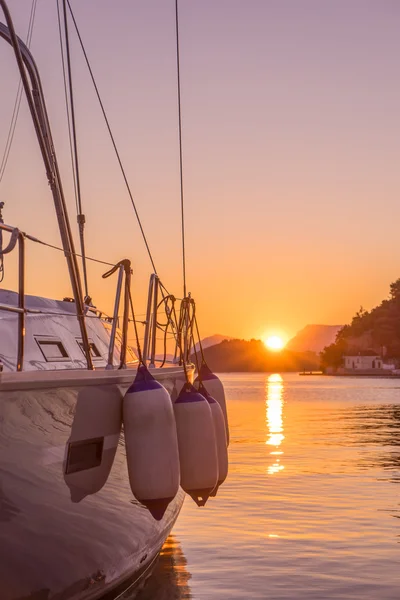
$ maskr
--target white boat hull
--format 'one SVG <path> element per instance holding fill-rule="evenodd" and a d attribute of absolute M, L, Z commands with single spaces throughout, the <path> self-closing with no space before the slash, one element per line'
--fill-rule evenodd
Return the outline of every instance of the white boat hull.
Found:
<path fill-rule="evenodd" d="M 160 520 L 153 517 L 147 509 L 136 501 L 130 489 L 123 432 L 115 444 L 115 432 L 104 430 L 104 457 L 112 439 L 117 448 L 112 465 L 102 482 L 97 478 L 93 493 L 73 495 L 66 471 L 69 444 L 77 413 L 77 404 L 97 389 L 122 395 L 133 378 L 133 371 L 82 372 L 3 373 L 0 385 L 0 594 L 2 600 L 90 600 L 102 597 L 114 598 L 129 585 L 133 585 L 147 575 L 178 515 L 183 502 L 184 493 L 180 490 Z M 174 394 L 183 382 L 183 374 L 180 368 L 156 369 L 154 375 Z M 96 459 L 89 449 L 87 456 L 83 455 L 81 467 Z M 87 469 L 89 484 L 91 474 L 104 468 L 100 465 Z M 95 407 L 91 418 L 97 419 Z"/>

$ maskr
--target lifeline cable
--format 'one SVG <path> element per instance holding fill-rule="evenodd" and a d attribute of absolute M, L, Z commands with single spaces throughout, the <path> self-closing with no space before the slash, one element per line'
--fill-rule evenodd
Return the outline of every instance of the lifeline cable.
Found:
<path fill-rule="evenodd" d="M 108 131 L 120 168 L 137 220 L 154 272 L 156 275 L 157 272 L 153 258 L 139 215 L 127 177 L 111 128 L 100 94 L 83 42 L 75 17 L 70 4 L 70 0 L 66 0 L 68 5 L 69 9 L 85 60 L 95 91 Z"/>
<path fill-rule="evenodd" d="M 82 258 L 81 254 L 66 251 L 62 248 L 43 241 L 37 238 L 30 236 L 26 235 L 27 239 L 33 241 L 42 245 L 62 252 L 66 255 L 74 256 Z M 109 262 L 98 259 L 91 257 L 85 256 L 86 260 L 87 260 L 108 266 L 114 266 L 114 263 Z"/>
<path fill-rule="evenodd" d="M 21 232 L 27 240 L 28 240 L 61 252 L 66 256 L 68 255 L 82 258 L 81 255 L 77 253 L 67 251 L 63 248 L 43 241 L 36 237 L 31 235 L 24 232 Z M 91 257 L 86 257 L 86 259 L 97 263 L 112 267 L 116 264 L 109 262 L 105 261 Z"/>

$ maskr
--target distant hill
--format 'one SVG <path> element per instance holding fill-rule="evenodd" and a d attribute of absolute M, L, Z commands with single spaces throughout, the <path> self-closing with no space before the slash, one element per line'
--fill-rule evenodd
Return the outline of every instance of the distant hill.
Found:
<path fill-rule="evenodd" d="M 231 340 L 232 338 L 233 337 L 226 336 L 219 334 L 215 334 L 213 335 L 202 339 L 202 345 L 203 349 L 207 348 L 214 345 L 218 344 L 225 340 Z M 196 347 L 196 349 L 199 350 L 199 345 L 197 342 Z"/>
<path fill-rule="evenodd" d="M 303 352 L 310 351 L 318 353 L 322 351 L 327 346 L 335 342 L 336 336 L 338 332 L 343 326 L 341 325 L 323 325 L 311 324 L 306 326 L 302 329 L 287 343 L 286 348 L 289 350 L 297 352 Z"/>
<path fill-rule="evenodd" d="M 202 344 L 203 350 L 211 346 L 221 343 L 222 341 L 232 339 L 231 337 L 219 334 L 215 334 L 202 339 Z M 166 353 L 166 362 L 172 362 L 174 358 L 174 354 L 170 353 Z M 163 353 L 158 353 L 156 356 L 156 360 L 163 360 L 164 356 Z M 196 345 L 196 351 L 200 351 L 199 344 L 198 342 Z"/>
<path fill-rule="evenodd" d="M 296 352 L 286 349 L 280 352 L 274 352 L 267 349 L 262 341 L 258 340 L 252 340 L 248 341 L 235 339 L 225 340 L 218 344 L 210 346 L 204 349 L 204 353 L 207 364 L 214 372 L 276 372 L 310 370 L 319 370 L 320 364 L 319 358 L 314 352 Z"/>

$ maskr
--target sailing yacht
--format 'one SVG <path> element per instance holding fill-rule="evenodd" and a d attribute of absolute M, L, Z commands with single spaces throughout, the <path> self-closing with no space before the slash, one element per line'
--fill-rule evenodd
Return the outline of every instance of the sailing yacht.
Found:
<path fill-rule="evenodd" d="M 0 214 L 0 231 L 4 239 L 0 249 L 2 261 L 13 253 L 18 254 L 18 291 L 0 289 L 0 595 L 3 600 L 93 600 L 99 598 L 117 598 L 143 581 L 150 573 L 162 546 L 180 512 L 185 493 L 179 486 L 179 466 L 173 462 L 175 449 L 157 447 L 169 430 L 172 447 L 178 438 L 180 455 L 191 456 L 183 445 L 194 443 L 176 433 L 172 404 L 178 397 L 181 423 L 185 422 L 191 408 L 204 403 L 211 416 L 207 401 L 192 389 L 194 367 L 189 360 L 193 341 L 193 320 L 189 315 L 192 299 L 183 298 L 179 319 L 174 319 L 175 310 L 167 302 L 176 300 L 165 289 L 156 273 L 151 274 L 146 316 L 143 349 L 128 344 L 129 322 L 136 324 L 130 292 L 131 269 L 129 260 L 122 260 L 104 275 L 117 277 L 114 314 L 109 316 L 98 310 L 83 292 L 76 252 L 38 69 L 29 48 L 16 34 L 5 0 L 0 0 L 6 23 L 0 23 L 0 37 L 13 48 L 52 194 L 73 296 L 59 300 L 27 295 L 25 291 L 25 256 L 31 244 L 44 243 L 16 226 L 6 225 Z M 133 457 L 131 451 L 137 430 L 128 430 L 132 423 L 142 427 L 135 414 L 127 416 L 127 400 L 142 398 L 141 410 L 148 410 L 157 393 L 164 403 L 165 424 L 156 440 L 147 440 L 144 450 L 137 446 Z M 176 337 L 175 360 L 157 367 L 156 334 L 160 327 L 157 311 L 166 306 L 167 325 Z M 166 496 L 161 488 L 149 501 L 139 490 L 160 487 L 162 477 L 149 478 L 163 455 L 172 458 L 167 466 L 178 470 L 175 490 Z M 194 482 L 188 492 L 201 496 L 205 485 Z M 139 451 L 142 482 L 135 484 L 139 466 L 134 462 Z M 186 404 L 178 396 L 185 385 L 185 395 L 196 395 Z M 221 468 L 218 483 L 215 475 L 207 493 L 221 483 Z M 118 317 L 122 302 L 124 315 Z"/>

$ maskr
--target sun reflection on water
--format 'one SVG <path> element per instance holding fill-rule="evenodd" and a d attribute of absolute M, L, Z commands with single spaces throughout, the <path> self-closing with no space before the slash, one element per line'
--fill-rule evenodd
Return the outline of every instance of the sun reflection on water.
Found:
<path fill-rule="evenodd" d="M 278 374 L 273 374 L 268 377 L 266 389 L 266 423 L 269 435 L 266 444 L 274 447 L 270 453 L 274 458 L 274 462 L 268 467 L 267 472 L 271 475 L 281 471 L 285 468 L 281 463 L 281 459 L 276 457 L 284 454 L 279 447 L 282 443 L 284 439 L 283 430 L 283 382 L 282 377 Z"/>

